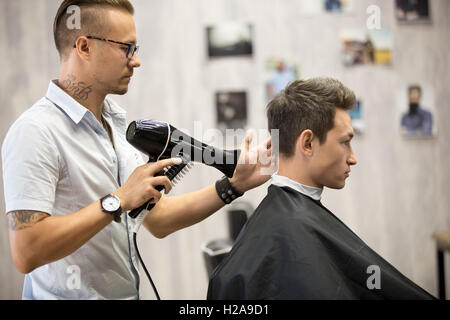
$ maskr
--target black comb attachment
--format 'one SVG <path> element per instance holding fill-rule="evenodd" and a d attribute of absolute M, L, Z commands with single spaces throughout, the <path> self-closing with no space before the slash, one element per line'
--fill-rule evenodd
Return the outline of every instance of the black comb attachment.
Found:
<path fill-rule="evenodd" d="M 178 165 L 174 165 L 169 167 L 164 168 L 164 175 L 166 175 L 170 181 L 172 181 L 174 185 L 175 184 L 180 181 L 182 177 L 184 177 L 187 172 L 193 167 L 193 163 L 191 162 L 190 161 L 188 156 L 186 155 L 187 156 L 180 155 L 182 156 L 177 156 L 182 159 L 182 163 Z"/>
<path fill-rule="evenodd" d="M 184 177 L 189 170 L 193 167 L 193 163 L 190 161 L 190 157 L 187 155 L 180 154 L 176 157 L 182 158 L 182 163 L 178 165 L 174 165 L 166 168 L 155 176 L 160 176 L 164 175 L 168 177 L 168 178 L 174 185 L 181 181 L 182 177 Z M 150 211 L 155 205 L 154 203 L 146 202 L 141 206 L 130 211 L 128 215 L 134 219 L 139 215 L 141 211 L 145 209 Z M 154 188 L 161 192 L 165 188 L 161 185 L 159 185 Z"/>

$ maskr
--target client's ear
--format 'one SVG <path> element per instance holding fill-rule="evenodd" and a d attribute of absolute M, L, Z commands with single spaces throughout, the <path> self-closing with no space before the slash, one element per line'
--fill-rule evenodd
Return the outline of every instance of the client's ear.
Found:
<path fill-rule="evenodd" d="M 312 143 L 315 137 L 314 133 L 309 129 L 303 131 L 297 140 L 296 147 L 297 151 L 302 152 L 300 153 L 306 156 L 309 157 L 313 155 L 313 150 Z"/>

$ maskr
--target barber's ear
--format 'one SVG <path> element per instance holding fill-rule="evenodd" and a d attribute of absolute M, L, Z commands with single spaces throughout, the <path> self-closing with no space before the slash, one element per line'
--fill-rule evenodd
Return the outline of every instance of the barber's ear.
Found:
<path fill-rule="evenodd" d="M 314 133 L 309 129 L 308 130 L 304 130 L 299 137 L 297 141 L 297 150 L 301 152 L 301 154 L 302 154 L 309 157 L 313 155 L 313 141 L 315 137 Z"/>
<path fill-rule="evenodd" d="M 90 55 L 90 50 L 89 43 L 88 39 L 84 36 L 80 36 L 76 41 L 76 48 L 78 56 L 83 59 L 86 60 L 88 60 Z"/>

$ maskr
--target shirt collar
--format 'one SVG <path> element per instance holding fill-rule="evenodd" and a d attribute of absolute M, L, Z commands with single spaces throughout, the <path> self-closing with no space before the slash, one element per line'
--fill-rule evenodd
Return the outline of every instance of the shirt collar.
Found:
<path fill-rule="evenodd" d="M 54 80 L 50 82 L 46 96 L 47 99 L 49 100 L 62 110 L 77 124 L 82 120 L 86 113 L 90 112 L 87 108 L 83 106 L 74 99 L 63 90 L 56 84 L 57 80 Z M 117 104 L 110 100 L 105 99 L 103 106 L 103 112 L 112 116 L 117 116 L 121 118 L 125 118 L 126 111 L 117 105 Z"/>
<path fill-rule="evenodd" d="M 46 96 L 47 99 L 49 100 L 61 109 L 77 124 L 79 123 L 84 116 L 89 110 L 80 104 L 69 95 L 60 88 L 56 83 L 57 79 L 50 82 Z"/>
<path fill-rule="evenodd" d="M 277 173 L 276 173 L 271 176 L 271 180 L 269 184 L 274 185 L 281 187 L 286 186 L 291 188 L 305 195 L 310 197 L 315 200 L 320 200 L 323 189 L 304 185 L 297 182 L 287 177 L 278 175 Z"/>
<path fill-rule="evenodd" d="M 103 112 L 111 115 L 115 115 L 120 117 L 125 118 L 126 112 L 125 110 L 121 108 L 118 104 L 113 101 L 113 100 L 106 98 L 103 105 Z"/>

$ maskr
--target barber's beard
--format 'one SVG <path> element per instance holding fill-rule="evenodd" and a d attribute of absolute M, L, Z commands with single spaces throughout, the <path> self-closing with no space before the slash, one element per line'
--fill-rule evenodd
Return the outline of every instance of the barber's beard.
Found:
<path fill-rule="evenodd" d="M 119 88 L 111 89 L 110 94 L 121 95 L 125 95 L 128 91 L 128 86 L 121 88 Z"/>
<path fill-rule="evenodd" d="M 107 94 L 123 95 L 127 93 L 128 91 L 128 85 L 122 85 L 118 83 L 116 85 L 112 85 L 110 81 L 104 81 L 94 76 L 95 81 L 98 88 L 102 88 L 102 92 L 103 91 Z"/>
<path fill-rule="evenodd" d="M 412 115 L 416 115 L 418 111 L 419 105 L 420 104 L 414 103 L 410 103 L 409 108 L 409 114 Z"/>
<path fill-rule="evenodd" d="M 119 82 L 115 84 L 111 84 L 109 81 L 109 83 L 105 83 L 105 89 L 108 94 L 123 95 L 127 93 L 128 91 L 128 84 L 124 84 Z"/>

